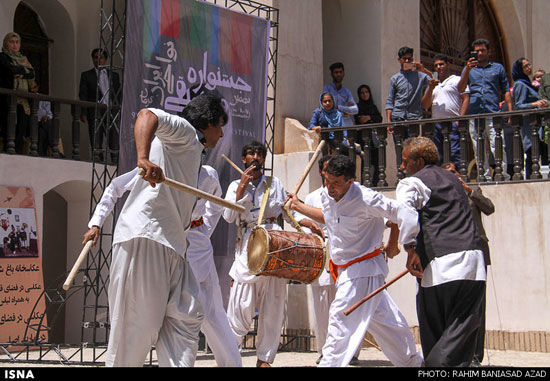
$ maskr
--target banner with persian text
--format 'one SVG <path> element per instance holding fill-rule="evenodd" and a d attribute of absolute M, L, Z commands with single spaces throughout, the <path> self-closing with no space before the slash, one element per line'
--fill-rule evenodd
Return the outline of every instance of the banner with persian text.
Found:
<path fill-rule="evenodd" d="M 252 140 L 264 142 L 266 119 L 268 50 L 270 24 L 267 20 L 197 0 L 134 0 L 128 2 L 127 11 L 126 46 L 122 114 L 121 119 L 119 173 L 125 173 L 136 166 L 136 156 L 133 132 L 133 125 L 140 109 L 149 107 L 160 108 L 175 114 L 181 111 L 189 101 L 202 92 L 216 89 L 222 96 L 230 119 L 224 129 L 224 136 L 213 149 L 208 150 L 205 163 L 217 169 L 224 194 L 229 182 L 241 176 L 221 158 L 223 153 L 237 164 L 241 164 L 241 148 Z M 236 232 L 221 219 L 213 238 L 216 256 L 232 255 Z"/>
<path fill-rule="evenodd" d="M 35 204 L 32 188 L 0 186 L 0 342 L 18 343 L 35 338 L 37 324 L 46 325 L 44 299 L 40 297 L 43 291 L 43 276 L 41 258 L 39 250 Z M 47 341 L 48 337 L 44 335 L 41 340 Z"/>

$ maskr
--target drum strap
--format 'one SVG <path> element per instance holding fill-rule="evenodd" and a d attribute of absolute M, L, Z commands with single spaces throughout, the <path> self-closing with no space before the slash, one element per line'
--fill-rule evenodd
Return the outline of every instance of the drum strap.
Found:
<path fill-rule="evenodd" d="M 263 195 L 262 200 L 261 207 L 259 213 L 257 225 L 260 225 L 263 219 L 263 215 L 265 211 L 265 207 L 266 207 L 269 195 L 270 188 L 272 180 L 272 177 L 266 177 L 267 182 L 266 184 L 266 188 Z"/>
<path fill-rule="evenodd" d="M 329 260 L 329 266 L 331 275 L 334 282 L 336 283 L 338 277 L 338 273 L 339 269 L 344 269 L 355 263 L 363 261 L 374 257 L 380 254 L 381 253 L 381 249 L 379 248 L 361 257 L 355 259 L 343 265 L 337 265 L 331 260 Z"/>

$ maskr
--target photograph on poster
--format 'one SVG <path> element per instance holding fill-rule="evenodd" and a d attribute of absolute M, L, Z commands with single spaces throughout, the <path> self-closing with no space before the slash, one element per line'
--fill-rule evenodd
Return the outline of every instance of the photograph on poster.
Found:
<path fill-rule="evenodd" d="M 0 257 L 6 258 L 23 257 L 38 257 L 38 252 L 37 235 L 35 219 L 35 212 L 34 208 L 0 208 Z"/>

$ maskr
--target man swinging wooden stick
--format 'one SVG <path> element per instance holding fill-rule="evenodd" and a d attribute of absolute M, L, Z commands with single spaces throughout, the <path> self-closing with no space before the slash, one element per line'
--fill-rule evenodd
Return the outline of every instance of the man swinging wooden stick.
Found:
<path fill-rule="evenodd" d="M 400 232 L 398 241 L 403 244 L 413 241 L 418 231 L 415 216 L 411 209 L 401 204 L 355 182 L 355 162 L 348 157 L 340 155 L 329 159 L 325 172 L 325 188 L 321 195 L 322 208 L 317 208 L 303 204 L 295 194 L 289 194 L 290 208 L 320 223 L 325 223 L 329 233 L 331 264 L 331 272 L 335 280 L 337 289 L 335 298 L 330 307 L 328 332 L 319 366 L 343 367 L 347 366 L 361 343 L 368 329 L 390 361 L 396 366 L 419 367 L 423 359 L 417 351 L 412 333 L 404 317 L 397 306 L 386 291 L 381 292 L 367 302 L 361 305 L 356 313 L 345 316 L 344 312 L 364 295 L 381 286 L 388 271 L 387 265 L 381 253 L 382 238 L 385 227 L 384 218 L 397 223 Z M 390 258 L 398 253 L 397 242 L 393 242 L 391 246 L 386 246 L 385 251 Z"/>

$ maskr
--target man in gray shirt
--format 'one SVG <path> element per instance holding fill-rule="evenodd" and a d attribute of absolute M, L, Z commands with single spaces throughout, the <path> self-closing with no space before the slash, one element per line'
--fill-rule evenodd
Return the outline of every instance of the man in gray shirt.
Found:
<path fill-rule="evenodd" d="M 414 49 L 405 46 L 399 49 L 398 54 L 398 61 L 401 67 L 400 71 L 391 77 L 385 108 L 388 122 L 422 119 L 422 97 L 431 77 L 431 73 L 419 62 L 414 62 L 413 57 Z M 409 137 L 410 131 L 408 128 L 404 133 L 403 139 Z M 393 129 L 391 127 L 388 132 L 393 133 Z"/>

